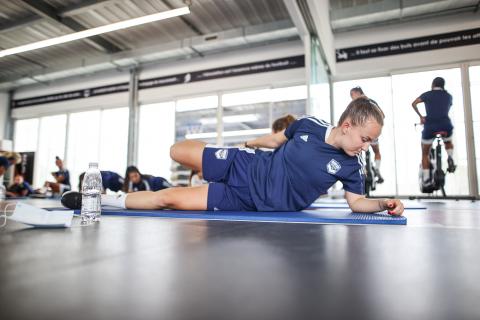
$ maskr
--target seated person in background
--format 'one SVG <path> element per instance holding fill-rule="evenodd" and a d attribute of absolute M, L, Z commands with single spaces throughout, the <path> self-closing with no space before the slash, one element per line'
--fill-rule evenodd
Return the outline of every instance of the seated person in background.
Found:
<path fill-rule="evenodd" d="M 2 178 L 5 173 L 10 165 L 10 163 L 6 157 L 0 156 L 0 178 Z"/>
<path fill-rule="evenodd" d="M 156 177 L 151 175 L 141 174 L 137 167 L 133 166 L 129 166 L 126 171 L 124 184 L 123 191 L 127 193 L 141 191 L 156 191 L 172 187 L 172 185 L 165 179 L 161 177 Z"/>
<path fill-rule="evenodd" d="M 272 133 L 276 133 L 281 131 L 285 129 L 292 123 L 296 120 L 296 117 L 290 114 L 288 114 L 275 120 L 272 124 Z"/>
<path fill-rule="evenodd" d="M 21 156 L 19 153 L 10 151 L 0 151 L 0 156 L 3 157 L 7 158 L 10 164 L 11 165 L 15 165 L 21 162 Z"/>
<path fill-rule="evenodd" d="M 7 197 L 25 197 L 34 192 L 32 188 L 28 182 L 24 181 L 24 177 L 20 174 L 16 174 L 14 178 L 14 183 L 7 188 L 7 194 L 6 192 Z"/>
<path fill-rule="evenodd" d="M 122 190 L 124 183 L 124 178 L 119 175 L 118 173 L 110 171 L 100 171 L 102 179 L 102 185 L 103 189 L 102 192 L 105 193 L 107 189 L 108 189 L 114 192 L 117 192 Z M 78 189 L 81 193 L 82 187 L 82 185 L 85 174 L 85 172 L 84 172 L 80 174 L 79 179 L 79 184 Z"/>
<path fill-rule="evenodd" d="M 55 182 L 46 181 L 43 188 L 39 190 L 39 193 L 46 193 L 49 187 L 53 193 L 57 193 L 62 194 L 67 191 L 71 190 L 71 186 L 69 176 L 69 171 L 65 167 L 63 162 L 57 155 L 56 158 L 55 163 L 59 170 L 50 174 L 55 178 Z"/>

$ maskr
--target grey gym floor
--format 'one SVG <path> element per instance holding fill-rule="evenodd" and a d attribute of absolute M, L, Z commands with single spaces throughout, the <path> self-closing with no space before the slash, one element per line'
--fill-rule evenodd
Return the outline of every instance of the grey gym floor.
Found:
<path fill-rule="evenodd" d="M 101 222 L 93 226 L 51 230 L 29 229 L 13 222 L 0 230 L 0 319 L 13 319 L 320 319 L 480 319 L 480 203 L 465 201 L 433 202 L 423 201 L 429 209 L 407 211 L 408 226 L 371 225 L 364 226 L 202 221 L 175 219 L 121 217 L 103 217 Z"/>

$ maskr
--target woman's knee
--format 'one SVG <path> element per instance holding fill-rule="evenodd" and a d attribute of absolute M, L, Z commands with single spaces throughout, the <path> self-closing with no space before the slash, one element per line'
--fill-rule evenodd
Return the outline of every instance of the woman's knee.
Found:
<path fill-rule="evenodd" d="M 195 143 L 195 141 L 189 140 L 183 140 L 185 141 L 178 142 L 174 144 L 170 147 L 170 156 L 172 159 L 177 161 L 182 159 L 186 157 L 192 150 Z"/>
<path fill-rule="evenodd" d="M 170 158 L 173 160 L 175 160 L 177 155 L 177 151 L 178 147 L 177 148 L 177 143 L 173 144 L 170 148 Z"/>

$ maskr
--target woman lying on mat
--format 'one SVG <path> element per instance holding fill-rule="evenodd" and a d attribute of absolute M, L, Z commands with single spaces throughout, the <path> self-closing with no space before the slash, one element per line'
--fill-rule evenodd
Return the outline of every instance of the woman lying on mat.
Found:
<path fill-rule="evenodd" d="M 275 211 L 298 211 L 306 208 L 321 195 L 325 193 L 338 180 L 342 182 L 345 190 L 345 198 L 353 212 L 376 212 L 387 210 L 393 215 L 401 215 L 405 208 L 399 199 L 368 199 L 363 195 L 364 187 L 364 177 L 362 170 L 361 150 L 367 150 L 371 142 L 378 138 L 382 130 L 384 114 L 376 104 L 367 98 L 360 98 L 351 102 L 342 115 L 336 128 L 313 117 L 306 117 L 295 121 L 285 130 L 249 141 L 245 144 L 246 148 L 236 148 L 212 146 L 200 141 L 188 140 L 177 143 L 172 146 L 170 152 L 172 159 L 194 170 L 201 170 L 209 184 L 199 186 L 170 188 L 154 192 L 144 191 L 117 196 L 102 196 L 102 204 L 131 209 L 161 209 L 166 208 L 184 210 Z M 77 208 L 81 206 L 81 196 L 78 192 L 63 195 L 62 202 L 66 207 Z M 273 148 L 274 152 L 269 152 L 253 149 L 258 147 Z"/>

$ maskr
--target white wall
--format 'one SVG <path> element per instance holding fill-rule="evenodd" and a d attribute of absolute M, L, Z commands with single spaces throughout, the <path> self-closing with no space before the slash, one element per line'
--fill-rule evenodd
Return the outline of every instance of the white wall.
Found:
<path fill-rule="evenodd" d="M 444 65 L 468 61 L 480 60 L 480 45 L 466 46 L 403 54 L 375 58 L 363 59 L 346 62 L 337 63 L 334 75 L 334 81 L 341 80 L 379 76 L 427 68 L 440 65 Z M 419 37 L 471 29 L 480 28 L 480 14 L 460 14 L 456 16 L 425 20 L 417 22 L 411 22 L 389 26 L 385 26 L 335 34 L 335 48 L 337 49 Z"/>
<path fill-rule="evenodd" d="M 303 67 L 294 69 L 212 80 L 148 89 L 139 90 L 139 99 L 141 104 L 166 101 L 175 97 L 201 95 L 205 93 L 232 90 L 238 90 L 270 85 L 281 86 L 282 84 L 305 83 L 305 71 Z M 145 79 L 239 64 L 298 55 L 303 54 L 303 45 L 299 40 L 285 43 L 251 49 L 239 50 L 235 52 L 219 54 L 195 59 L 170 62 L 142 67 L 140 71 L 140 79 Z M 61 112 L 113 107 L 128 106 L 128 93 L 118 93 L 101 96 L 12 109 L 12 118 L 25 118 L 57 113 Z M 19 88 L 14 94 L 14 99 L 20 99 L 113 84 L 129 81 L 129 71 L 117 72 L 113 71 L 101 75 L 87 76 L 53 82 L 48 86 L 40 85 Z"/>

